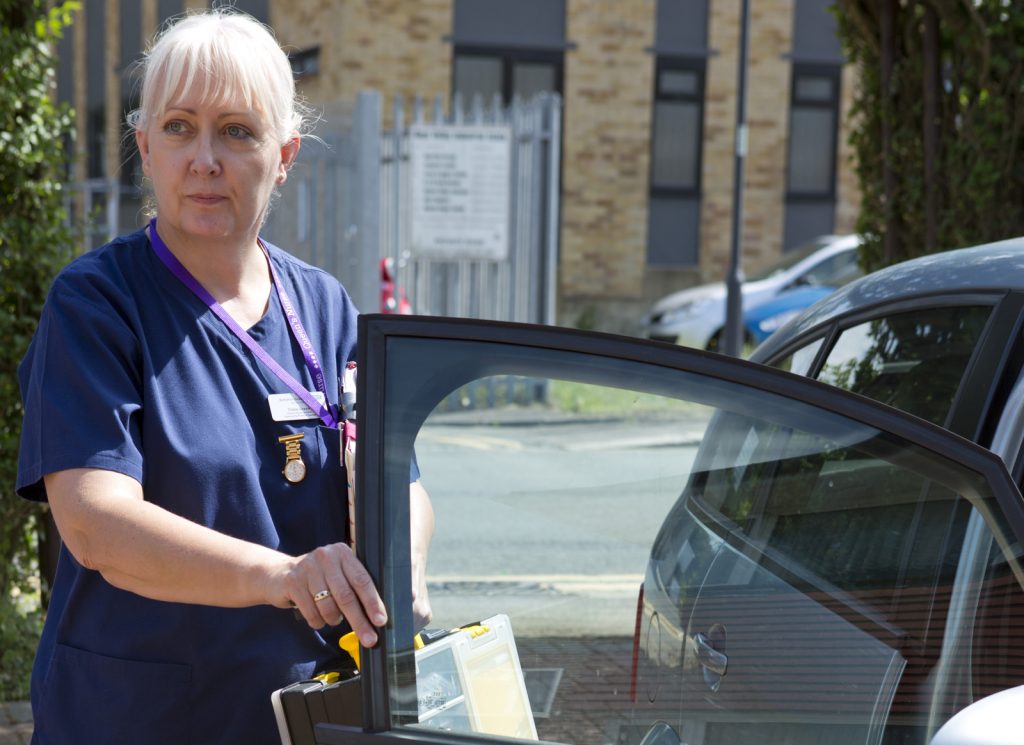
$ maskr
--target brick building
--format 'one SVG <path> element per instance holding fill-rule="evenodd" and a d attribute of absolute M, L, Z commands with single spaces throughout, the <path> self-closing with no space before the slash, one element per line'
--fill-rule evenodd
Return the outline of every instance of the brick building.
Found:
<path fill-rule="evenodd" d="M 450 99 L 453 93 L 513 96 L 554 88 L 564 99 L 559 306 L 559 322 L 630 332 L 647 304 L 668 291 L 724 276 L 730 253 L 740 2 L 721 0 L 236 0 L 235 5 L 270 24 L 292 54 L 302 93 L 310 104 L 326 112 L 364 89 L 378 89 L 388 102 L 396 96 Z M 818 234 L 852 231 L 858 198 L 844 127 L 854 84 L 852 68 L 844 65 L 828 0 L 751 0 L 747 105 L 749 132 L 743 207 L 743 268 L 749 274 L 776 260 L 783 252 Z M 128 71 L 146 39 L 163 20 L 208 0 L 86 0 L 82 17 L 60 45 L 59 95 L 80 111 L 74 179 L 117 179 L 128 189 L 134 177 L 126 150 L 117 146 L 123 134 L 121 123 L 132 93 Z"/>

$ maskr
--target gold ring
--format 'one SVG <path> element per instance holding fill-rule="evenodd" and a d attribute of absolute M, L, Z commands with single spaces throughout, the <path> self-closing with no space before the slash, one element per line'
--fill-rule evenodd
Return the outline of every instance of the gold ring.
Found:
<path fill-rule="evenodd" d="M 312 595 L 314 602 L 319 602 L 331 596 L 330 590 L 324 589 Z"/>

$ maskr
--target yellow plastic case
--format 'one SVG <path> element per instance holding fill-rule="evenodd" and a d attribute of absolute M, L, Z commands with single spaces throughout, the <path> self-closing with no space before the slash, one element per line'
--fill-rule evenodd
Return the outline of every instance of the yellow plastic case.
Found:
<path fill-rule="evenodd" d="M 461 629 L 415 652 L 418 718 L 420 726 L 453 731 L 474 732 L 534 740 L 538 738 L 511 625 L 506 614 L 498 614 L 474 626 Z"/>

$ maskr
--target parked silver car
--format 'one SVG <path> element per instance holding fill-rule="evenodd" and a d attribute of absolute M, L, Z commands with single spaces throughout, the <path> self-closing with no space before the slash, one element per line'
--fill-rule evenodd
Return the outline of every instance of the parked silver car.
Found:
<path fill-rule="evenodd" d="M 880 438 L 873 444 L 855 437 L 851 447 L 838 438 L 826 448 L 762 415 L 730 412 L 716 416 L 699 457 L 705 459 L 655 541 L 643 590 L 643 616 L 638 629 L 638 686 L 647 690 L 647 703 L 679 701 L 675 724 L 683 742 L 711 742 L 710 731 L 732 743 L 928 743 L 950 717 L 974 702 L 1024 683 L 1024 593 L 1017 495 L 983 497 L 964 483 L 945 482 L 938 470 L 905 465 L 932 456 Z M 994 450 L 1020 479 L 1024 426 L 1021 325 L 1024 320 L 1024 239 L 931 256 L 879 271 L 840 290 L 770 337 L 751 358 L 891 405 Z M 975 717 L 971 742 L 1009 742 L 984 731 Z"/>

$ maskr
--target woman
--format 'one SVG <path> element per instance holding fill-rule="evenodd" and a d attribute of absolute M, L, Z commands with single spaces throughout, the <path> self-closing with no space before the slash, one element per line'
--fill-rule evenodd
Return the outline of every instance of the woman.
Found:
<path fill-rule="evenodd" d="M 303 120 L 287 59 L 269 32 L 248 16 L 223 10 L 188 16 L 160 34 L 145 61 L 140 107 L 131 118 L 145 174 L 151 182 L 158 216 L 144 229 L 82 256 L 63 271 L 52 287 L 35 337 L 19 371 L 25 408 L 17 488 L 23 497 L 48 501 L 64 543 L 33 676 L 34 742 L 271 743 L 278 739 L 269 699 L 273 690 L 310 675 L 337 654 L 337 638 L 348 623 L 364 645 L 373 645 L 388 615 L 368 574 L 345 543 L 347 522 L 337 409 L 341 371 L 354 352 L 356 310 L 338 281 L 258 239 L 273 191 L 284 182 L 299 150 Z M 427 495 L 414 478 L 411 493 L 419 611 L 428 616 L 422 577 L 433 521 Z"/>

